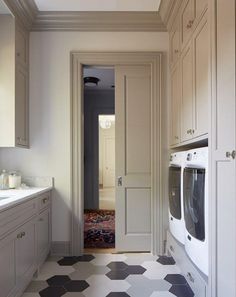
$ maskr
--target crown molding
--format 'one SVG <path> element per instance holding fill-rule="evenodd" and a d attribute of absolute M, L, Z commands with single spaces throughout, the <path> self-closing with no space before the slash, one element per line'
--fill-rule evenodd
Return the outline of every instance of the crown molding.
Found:
<path fill-rule="evenodd" d="M 169 32 L 172 26 L 176 15 L 178 11 L 183 0 L 162 0 L 160 4 L 159 11 L 159 13 L 164 25 L 167 29 Z"/>
<path fill-rule="evenodd" d="M 148 31 L 159 32 L 157 31 L 165 32 L 166 28 L 163 23 L 160 16 L 158 12 L 58 12 L 52 11 L 54 12 L 39 12 L 36 17 L 32 25 L 32 31 Z"/>
<path fill-rule="evenodd" d="M 17 19 L 18 21 L 22 23 L 22 25 L 26 27 L 26 29 L 30 30 L 35 19 L 38 13 L 38 9 L 36 5 L 34 0 L 4 0 L 5 3 L 12 13 Z"/>
<path fill-rule="evenodd" d="M 142 32 L 166 32 L 166 28 L 160 16 L 159 12 L 95 12 L 85 11 L 81 12 L 51 11 L 39 11 L 34 0 L 4 0 L 4 1 L 12 13 L 21 24 L 27 29 L 33 31 L 105 31 Z M 161 2 L 170 1 L 176 1 L 174 0 L 165 0 Z"/>

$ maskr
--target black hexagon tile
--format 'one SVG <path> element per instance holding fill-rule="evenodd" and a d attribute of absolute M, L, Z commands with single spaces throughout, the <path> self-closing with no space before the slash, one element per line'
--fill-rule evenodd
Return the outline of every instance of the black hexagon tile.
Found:
<path fill-rule="evenodd" d="M 80 262 L 89 262 L 93 260 L 94 259 L 96 258 L 94 256 L 89 254 L 85 254 L 85 255 L 77 257 L 79 263 Z"/>
<path fill-rule="evenodd" d="M 156 261 L 163 265 L 174 265 L 176 264 L 174 259 L 172 258 L 174 257 L 163 256 L 159 256 L 159 257 Z"/>
<path fill-rule="evenodd" d="M 54 287 L 58 287 L 62 286 L 68 282 L 72 280 L 67 276 L 69 275 L 56 275 L 52 277 L 47 280 L 47 284 L 48 282 L 49 286 Z"/>
<path fill-rule="evenodd" d="M 92 255 L 86 254 L 81 256 L 75 257 L 76 256 L 70 257 L 65 257 L 61 259 L 57 262 L 60 266 L 71 266 L 77 263 L 78 262 L 89 262 L 96 258 Z"/>
<path fill-rule="evenodd" d="M 194 294 L 189 285 L 187 284 L 185 285 L 171 285 L 173 286 L 169 289 L 169 293 L 170 292 L 176 296 L 179 297 L 193 297 L 194 295 Z"/>
<path fill-rule="evenodd" d="M 57 262 L 60 266 L 71 266 L 77 263 L 78 261 L 77 257 L 65 257 L 61 259 Z"/>
<path fill-rule="evenodd" d="M 73 280 L 69 282 L 64 285 L 64 288 L 69 292 L 81 292 L 85 290 L 85 289 L 89 287 L 89 285 L 86 281 L 82 280 Z"/>
<path fill-rule="evenodd" d="M 126 279 L 129 275 L 134 274 L 143 274 L 146 270 L 145 268 L 139 265 L 127 265 L 126 263 L 122 262 L 112 262 L 110 263 L 106 266 L 112 270 L 105 275 L 112 280 L 122 280 Z"/>
<path fill-rule="evenodd" d="M 112 270 L 106 274 L 107 277 L 112 280 L 122 280 L 126 279 L 129 274 L 127 271 L 127 269 L 122 269 L 124 270 Z"/>
<path fill-rule="evenodd" d="M 49 287 L 39 292 L 39 295 L 42 297 L 59 297 L 63 296 L 66 292 L 66 290 L 62 287 Z"/>
<path fill-rule="evenodd" d="M 129 295 L 125 292 L 113 292 L 109 293 L 106 297 L 130 297 L 130 295 Z"/>
<path fill-rule="evenodd" d="M 129 265 L 127 269 L 125 270 L 127 271 L 129 275 L 134 274 L 143 274 L 146 270 L 145 268 L 139 265 Z"/>
<path fill-rule="evenodd" d="M 168 274 L 164 279 L 173 285 L 176 284 L 182 285 L 187 284 L 187 282 L 184 276 L 179 274 Z"/>
<path fill-rule="evenodd" d="M 126 263 L 122 262 L 111 262 L 106 266 L 112 270 L 124 270 L 128 268 L 128 265 Z"/>

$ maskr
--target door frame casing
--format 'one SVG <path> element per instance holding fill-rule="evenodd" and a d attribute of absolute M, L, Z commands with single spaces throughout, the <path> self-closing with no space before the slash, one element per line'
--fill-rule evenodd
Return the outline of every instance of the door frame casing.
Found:
<path fill-rule="evenodd" d="M 163 202 L 162 187 L 161 183 L 162 179 L 161 170 L 162 158 L 161 153 L 162 149 L 161 128 L 161 101 L 164 95 L 163 85 L 163 54 L 160 52 L 71 52 L 71 216 L 72 220 L 71 231 L 71 254 L 75 256 L 83 254 L 83 248 L 84 232 L 83 227 L 84 205 L 84 145 L 83 100 L 83 65 L 100 66 L 133 65 L 149 65 L 151 69 L 151 114 L 151 164 L 151 207 L 152 211 L 151 218 L 151 251 L 154 255 L 163 253 L 163 242 L 164 238 L 163 221 Z"/>

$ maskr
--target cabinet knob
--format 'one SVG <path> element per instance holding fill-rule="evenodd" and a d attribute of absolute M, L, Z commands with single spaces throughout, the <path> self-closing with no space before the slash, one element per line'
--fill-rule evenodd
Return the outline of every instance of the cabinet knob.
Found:
<path fill-rule="evenodd" d="M 178 140 L 180 138 L 177 136 L 175 136 L 175 139 Z"/>
<path fill-rule="evenodd" d="M 44 205 L 46 202 L 47 204 L 48 198 L 44 198 L 43 201 Z"/>
<path fill-rule="evenodd" d="M 173 253 L 174 251 L 174 249 L 172 245 L 170 245 L 170 249 Z"/>
<path fill-rule="evenodd" d="M 17 57 L 20 57 L 20 52 L 17 52 Z"/>
<path fill-rule="evenodd" d="M 178 48 L 177 50 L 176 48 L 174 51 L 175 54 L 178 54 L 179 52 Z"/>
<path fill-rule="evenodd" d="M 236 151 L 234 150 L 231 152 L 226 152 L 226 157 L 229 158 L 235 159 L 236 157 Z"/>
<path fill-rule="evenodd" d="M 190 20 L 187 25 L 186 27 L 187 29 L 191 29 L 194 22 L 193 20 Z"/>
<path fill-rule="evenodd" d="M 22 233 L 19 233 L 17 236 L 18 239 L 22 238 Z"/>
<path fill-rule="evenodd" d="M 44 221 L 43 218 L 40 218 L 39 221 L 42 222 Z"/>

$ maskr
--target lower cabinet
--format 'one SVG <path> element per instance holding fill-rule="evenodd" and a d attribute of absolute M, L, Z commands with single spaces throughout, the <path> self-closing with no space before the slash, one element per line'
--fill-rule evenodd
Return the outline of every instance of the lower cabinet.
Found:
<path fill-rule="evenodd" d="M 50 223 L 51 219 L 51 215 L 50 208 L 48 208 L 38 215 L 40 216 L 39 217 L 37 223 L 37 257 L 38 261 L 37 261 L 39 266 L 43 263 L 48 254 L 50 249 L 51 237 L 51 225 Z"/>
<path fill-rule="evenodd" d="M 0 293 L 0 297 L 2 297 L 11 296 L 16 286 L 16 282 L 15 263 L 15 248 L 17 237 L 16 239 L 16 234 L 10 234 L 10 235 L 0 241 L 0 289 L 1 287 Z"/>
<path fill-rule="evenodd" d="M 29 219 L 26 212 L 23 217 L 27 218 L 25 223 L 18 227 L 15 227 L 16 230 L 6 230 L 6 233 L 0 239 L 0 297 L 20 297 L 25 289 L 31 281 L 34 274 L 41 265 L 42 265 L 50 251 L 51 237 L 51 207 L 50 202 L 45 209 L 40 212 L 40 207 L 39 207 L 42 196 L 34 198 L 38 200 L 38 206 L 39 212 L 31 214 L 33 215 Z M 6 217 L 7 213 L 12 211 L 13 208 L 2 212 L 0 216 Z M 50 194 L 49 197 L 49 202 L 50 200 Z"/>
<path fill-rule="evenodd" d="M 17 284 L 20 288 L 24 284 L 31 279 L 35 271 L 36 265 L 36 228 L 36 220 L 34 219 L 27 223 L 17 230 L 16 243 L 15 257 L 16 265 L 16 270 Z"/>

